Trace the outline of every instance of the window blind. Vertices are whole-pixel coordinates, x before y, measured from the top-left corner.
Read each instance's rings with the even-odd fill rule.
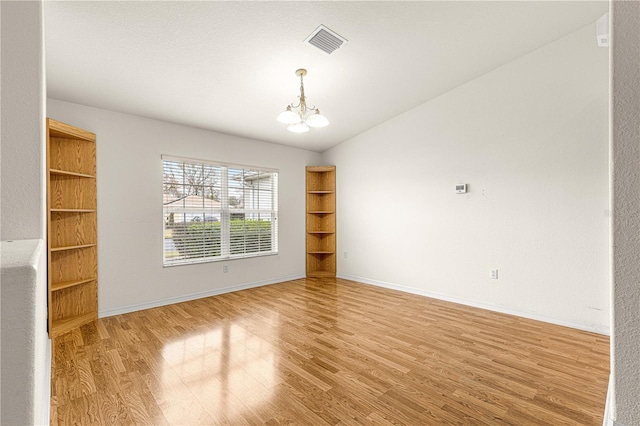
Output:
[[[277,225],[278,205],[278,172],[274,170],[163,156],[163,215],[164,219],[163,240],[163,264],[168,266],[215,261],[225,259],[275,254],[278,250],[278,229]]]

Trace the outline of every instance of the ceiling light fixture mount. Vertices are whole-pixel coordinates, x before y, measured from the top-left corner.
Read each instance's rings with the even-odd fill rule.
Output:
[[[299,69],[294,73],[300,77],[300,91],[299,102],[296,104],[291,104],[286,107],[285,111],[280,114],[276,119],[280,122],[288,125],[287,130],[296,133],[301,133],[308,132],[311,127],[317,128],[327,126],[329,122],[326,117],[320,114],[319,110],[315,106],[307,107],[304,89],[303,78],[307,73],[307,69]]]

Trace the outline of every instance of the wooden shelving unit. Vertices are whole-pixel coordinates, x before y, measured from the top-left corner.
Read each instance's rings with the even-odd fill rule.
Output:
[[[336,199],[335,194],[336,170],[335,166],[307,166],[306,171],[306,204],[307,208],[306,221],[306,277],[336,277]]]
[[[96,319],[98,311],[97,290],[97,218],[96,185],[96,134],[47,118],[47,165],[48,239],[48,323],[50,336],[55,337]]]

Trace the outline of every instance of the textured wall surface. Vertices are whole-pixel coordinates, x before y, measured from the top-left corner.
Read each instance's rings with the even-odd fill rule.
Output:
[[[2,94],[1,101],[2,154],[1,159],[1,187],[0,204],[2,208],[0,223],[0,240],[44,238],[46,231],[45,217],[46,187],[44,174],[45,164],[44,148],[45,138],[44,108],[45,96],[44,59],[42,20],[42,4],[38,1],[16,2],[4,2],[0,5],[2,9],[1,34],[2,70],[1,75]]]
[[[378,126],[324,153],[325,162],[337,165],[338,274],[376,284],[604,333],[609,333],[609,289],[608,80],[608,49],[598,48],[594,34],[595,23],[524,56]],[[468,194],[455,194],[454,185],[468,183]],[[489,279],[489,270],[498,268],[498,280]]]
[[[240,286],[281,281],[305,275],[305,165],[319,164],[321,158],[319,153],[194,128],[50,99],[48,103],[49,117],[96,133],[97,164],[99,315],[110,315],[190,298],[236,289]],[[279,255],[268,256],[163,268],[162,154],[190,158],[279,169]],[[229,263],[229,273],[223,273],[223,263]]]
[[[1,359],[2,379],[1,383],[2,415],[2,425],[17,425],[40,424],[48,418],[48,400],[50,380],[50,355],[48,351],[49,342],[47,332],[46,250],[43,240],[18,240],[9,242],[4,241],[0,243],[1,261],[1,339]]]
[[[613,1],[612,6],[613,38],[612,43],[612,150],[613,174],[613,302],[614,316],[612,350],[612,371],[614,376],[615,410],[616,424],[628,426],[640,424],[640,212],[640,2],[630,1]]]
[[[1,24],[1,84],[2,88],[1,107],[1,207],[0,236],[2,240],[33,240],[29,242],[2,243],[2,276],[0,289],[1,347],[1,424],[49,424],[50,345],[46,327],[46,255],[42,246],[37,250],[33,243],[46,237],[45,127],[45,91],[42,5],[41,1],[9,2],[3,0],[0,4]],[[14,248],[21,254],[20,259],[11,256]]]

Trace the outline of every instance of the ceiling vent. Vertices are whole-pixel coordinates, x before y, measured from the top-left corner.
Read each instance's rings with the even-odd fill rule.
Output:
[[[323,25],[320,25],[312,34],[307,37],[304,41],[318,48],[328,54],[332,53],[339,48],[348,40],[332,31]]]

